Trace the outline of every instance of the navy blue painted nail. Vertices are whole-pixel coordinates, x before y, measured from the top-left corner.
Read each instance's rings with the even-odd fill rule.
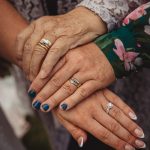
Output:
[[[43,110],[46,111],[49,109],[49,105],[47,104],[43,104],[45,105],[42,105]]]
[[[29,97],[31,97],[33,100],[36,96],[36,91],[32,90],[31,89],[28,93]]]
[[[63,110],[67,110],[68,106],[66,103],[62,103],[64,104],[61,104],[61,109]]]
[[[40,109],[41,103],[40,101],[36,101],[33,103],[33,107],[38,110]]]

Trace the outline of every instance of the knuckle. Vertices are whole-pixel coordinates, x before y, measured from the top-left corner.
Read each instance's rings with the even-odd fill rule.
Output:
[[[45,55],[47,52],[47,50],[37,45],[34,50],[34,54],[37,55]]]
[[[54,55],[58,56],[62,51],[62,49],[60,48],[51,48],[49,52]]]
[[[38,97],[43,100],[45,100],[48,96],[45,92],[41,92],[41,94],[40,92]]]
[[[135,138],[129,133],[128,132],[125,136],[125,138],[130,144],[134,144],[135,142]]]
[[[54,97],[50,98],[51,107],[55,107],[58,103],[59,102],[58,99],[57,99],[53,96]]]
[[[32,50],[32,46],[30,42],[29,41],[25,44],[24,49],[24,53],[29,54],[30,54]]]
[[[18,61],[22,61],[22,58],[23,54],[21,52],[17,51],[16,54],[16,58]]]
[[[79,92],[79,94],[82,98],[86,98],[87,96],[87,92],[85,88],[81,88]]]
[[[110,129],[113,133],[116,133],[120,128],[120,127],[117,123],[113,122],[112,124],[111,122]]]
[[[103,131],[101,135],[101,137],[104,142],[108,140],[110,136],[110,133],[107,131]]]
[[[24,40],[24,37],[22,33],[19,33],[16,38],[17,42],[17,43]]]
[[[76,138],[80,137],[81,135],[81,131],[75,128],[72,128],[71,130],[71,134]]]
[[[122,140],[118,139],[115,143],[115,147],[117,150],[121,150],[124,149],[125,145],[125,144]]]
[[[65,92],[70,95],[71,93],[72,95],[73,91],[72,86],[68,84],[64,84],[62,87]]]
[[[114,109],[116,108],[112,109],[112,115],[116,118],[120,118],[121,114],[122,113],[120,109]]]
[[[127,127],[128,127],[130,132],[134,133],[135,129],[139,127],[133,122],[129,121],[127,123]]]
[[[61,79],[59,79],[55,77],[51,79],[51,82],[52,86],[57,87],[55,88],[59,88],[61,84],[59,83],[61,83],[60,80]]]

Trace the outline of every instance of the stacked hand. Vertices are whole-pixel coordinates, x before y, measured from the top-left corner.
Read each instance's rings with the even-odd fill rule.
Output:
[[[101,140],[105,143],[119,150],[133,150],[135,148],[143,147],[146,145],[138,138],[143,138],[144,134],[141,128],[130,119],[136,120],[135,114],[121,99],[111,92],[104,88],[111,84],[116,79],[112,67],[105,56],[96,45],[92,43],[76,48],[75,47],[85,44],[94,39],[99,35],[104,33],[106,30],[104,23],[95,15],[85,8],[78,8],[68,14],[56,17],[44,17],[32,23],[22,32],[18,35],[16,44],[18,64],[22,67],[28,78],[33,81],[29,90],[29,94],[33,99],[33,107],[38,110],[40,109],[45,112],[52,111],[78,142],[81,147],[86,140],[86,131],[91,133],[97,138]],[[99,89],[103,89],[102,91],[96,92]],[[59,104],[60,108],[56,108]],[[87,14],[88,19],[85,18]]]

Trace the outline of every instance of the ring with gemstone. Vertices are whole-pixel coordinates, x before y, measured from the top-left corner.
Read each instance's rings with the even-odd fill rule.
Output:
[[[113,104],[110,102],[109,102],[106,107],[106,113],[109,114],[109,111],[113,108]]]

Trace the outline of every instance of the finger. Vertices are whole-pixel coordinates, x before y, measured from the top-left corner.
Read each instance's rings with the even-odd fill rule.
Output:
[[[60,108],[63,110],[68,110],[72,108],[82,101],[83,100],[93,93],[99,88],[99,84],[93,80],[91,80],[86,82],[78,88],[72,95],[67,98],[60,104]]]
[[[132,119],[135,120],[137,120],[137,116],[136,116],[134,111],[125,103],[124,103],[122,99],[112,92],[110,90],[106,89],[104,90],[103,91],[103,92],[106,98],[110,100],[109,101],[113,103],[114,104],[119,108],[128,116]]]
[[[133,135],[136,137],[140,138],[144,138],[144,134],[142,129],[134,122],[125,115],[127,114],[124,114],[122,110],[117,107],[113,104],[113,108],[111,110],[110,108],[109,115],[111,116],[117,121],[126,129]],[[108,104],[108,101],[103,101],[102,104],[104,110],[106,111],[106,108]]]
[[[87,133],[78,127],[72,124],[68,121],[64,119],[59,115],[56,117],[58,117],[60,122],[68,131],[77,142],[79,146],[79,147],[83,147],[83,146],[87,139]]]
[[[34,104],[38,102],[41,106],[41,103],[47,99],[59,89],[66,81],[70,79],[73,74],[75,74],[76,71],[77,73],[77,68],[75,68],[68,63],[69,64],[65,64],[64,67],[59,70],[49,81],[38,94],[33,101],[33,103],[32,103],[34,108],[39,110],[39,106],[38,108],[34,107]]]
[[[26,75],[29,76],[30,70],[30,64],[32,56],[33,51],[35,47],[38,43],[42,37],[44,33],[44,32],[40,27],[42,26],[36,26],[36,27],[32,35],[29,37],[24,46],[23,59],[23,69]]]
[[[88,76],[85,75],[85,76],[82,75],[81,77],[78,73],[76,74],[63,85],[62,86],[60,89],[55,92],[52,96],[42,103],[41,108],[42,111],[47,112],[51,110],[55,107],[66,98],[68,97],[75,92],[79,85],[84,83],[84,82],[88,80]],[[67,110],[67,107],[65,103],[62,107],[64,109],[66,108]]]
[[[115,135],[124,141],[125,141],[131,145],[135,147],[137,147],[136,143],[135,143],[137,138],[132,135],[128,130],[119,124],[116,120],[109,116],[106,112],[101,109],[101,111],[99,108],[99,111],[96,111],[93,116],[97,121],[110,131]],[[107,101],[108,100],[104,100],[105,98],[103,100],[103,101]]]
[[[30,24],[24,31],[19,34],[18,35],[16,41],[15,45],[16,43],[16,47],[17,55],[16,53],[17,57],[17,60],[20,62],[22,62],[23,58],[23,48],[26,41],[30,36],[34,30],[34,25],[32,24]]]
[[[29,91],[28,89],[28,93],[29,97],[33,99],[34,97],[35,99],[36,93],[38,93],[49,80],[61,67],[65,65],[66,61],[65,57],[63,57],[56,65],[52,71],[50,76],[49,77],[45,79],[41,79],[39,76],[39,75],[35,78],[30,86]]]
[[[48,42],[49,43],[45,46],[44,46],[37,44],[34,49],[32,55],[32,57],[30,65],[30,80],[32,81],[37,75],[39,71],[42,64],[43,60],[45,57],[48,51],[51,46],[55,41],[56,40],[56,36],[51,33],[50,34],[49,32],[45,34],[42,38],[42,40],[47,40]]]
[[[114,149],[121,150],[135,150],[134,147],[127,143],[121,139],[117,137],[117,136],[112,133],[107,129],[104,127],[94,119],[93,120],[92,118],[90,122],[86,122],[84,126],[85,129],[95,137],[106,144],[114,148]],[[130,149],[126,149],[127,146],[127,148],[129,147]]]
[[[68,51],[70,47],[69,48],[71,41],[71,39],[62,38],[58,38],[60,39],[57,39],[53,46],[50,49],[42,65],[40,72],[40,76],[41,78],[45,78],[49,75],[52,70],[54,66],[61,57]]]

